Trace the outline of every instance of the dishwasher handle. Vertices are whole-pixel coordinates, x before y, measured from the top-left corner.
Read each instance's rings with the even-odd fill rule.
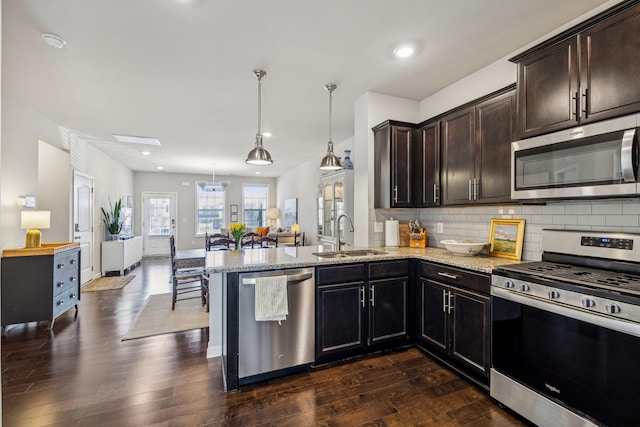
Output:
[[[291,284],[301,282],[312,278],[312,273],[302,273],[298,274],[292,275],[287,275],[287,284]],[[242,278],[242,285],[255,285],[256,281],[255,278]]]

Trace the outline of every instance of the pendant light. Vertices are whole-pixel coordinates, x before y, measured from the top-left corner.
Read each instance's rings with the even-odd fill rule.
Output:
[[[258,79],[258,130],[256,136],[255,148],[250,151],[245,162],[254,165],[269,165],[273,163],[273,161],[268,151],[263,147],[262,138],[263,136],[261,132],[261,79],[266,75],[265,71],[258,69],[253,71],[254,76]]]
[[[334,84],[330,83],[325,85],[325,89],[329,92],[329,139],[327,152],[321,161],[319,169],[324,170],[339,170],[343,168],[340,161],[333,151],[332,132],[332,92],[338,87]]]

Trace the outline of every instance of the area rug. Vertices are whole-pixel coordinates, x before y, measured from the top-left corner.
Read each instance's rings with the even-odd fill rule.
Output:
[[[171,310],[172,302],[172,294],[167,293],[165,294],[158,294],[149,296],[132,327],[122,339],[123,341],[150,336],[165,334],[195,329],[205,328],[209,326],[209,313],[206,312],[206,307],[203,307],[199,298],[177,302],[175,310]]]
[[[81,288],[81,292],[90,292],[99,291],[120,289],[127,285],[131,281],[135,278],[135,275],[129,275],[127,276],[122,276],[100,277],[92,280]]]

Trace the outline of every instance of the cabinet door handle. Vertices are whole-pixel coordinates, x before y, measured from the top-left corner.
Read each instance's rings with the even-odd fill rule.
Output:
[[[478,200],[479,194],[478,188],[479,184],[479,180],[474,178],[473,181],[473,188],[474,186],[473,194],[473,198],[474,200]]]
[[[582,93],[582,109],[583,117],[586,119],[588,116],[588,88],[585,88],[583,92]]]
[[[447,291],[444,291],[443,289],[443,312],[446,313],[447,311]]]
[[[371,286],[370,291],[370,298],[371,306],[375,306],[375,293],[374,286]]]
[[[570,95],[571,114],[574,115],[576,121],[579,121],[580,117],[580,113],[578,105],[579,100],[578,96],[578,92],[576,92],[570,91],[569,95]]]
[[[456,280],[458,280],[459,277],[455,275],[449,273],[443,272],[438,272],[437,274],[444,277],[450,278]]]
[[[397,186],[398,185],[394,186],[394,194],[393,199],[394,203],[397,203],[398,199],[397,198],[398,190]]]
[[[448,313],[451,313],[451,310],[454,308],[452,302],[453,294],[450,290],[448,293]]]
[[[439,187],[437,184],[433,184],[433,201],[436,205],[438,203],[439,199]]]
[[[365,306],[365,289],[363,285],[360,289],[361,297],[361,304],[364,309]]]
[[[61,263],[57,265],[57,268],[60,269],[64,268],[65,264],[63,263]]]
[[[473,180],[469,179],[468,188],[468,199],[471,200],[472,200],[472,181]]]

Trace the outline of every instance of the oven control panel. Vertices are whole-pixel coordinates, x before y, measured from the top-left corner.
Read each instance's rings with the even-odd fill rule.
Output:
[[[633,250],[633,239],[603,237],[581,236],[581,246],[597,247],[604,248],[610,248],[626,250]]]

